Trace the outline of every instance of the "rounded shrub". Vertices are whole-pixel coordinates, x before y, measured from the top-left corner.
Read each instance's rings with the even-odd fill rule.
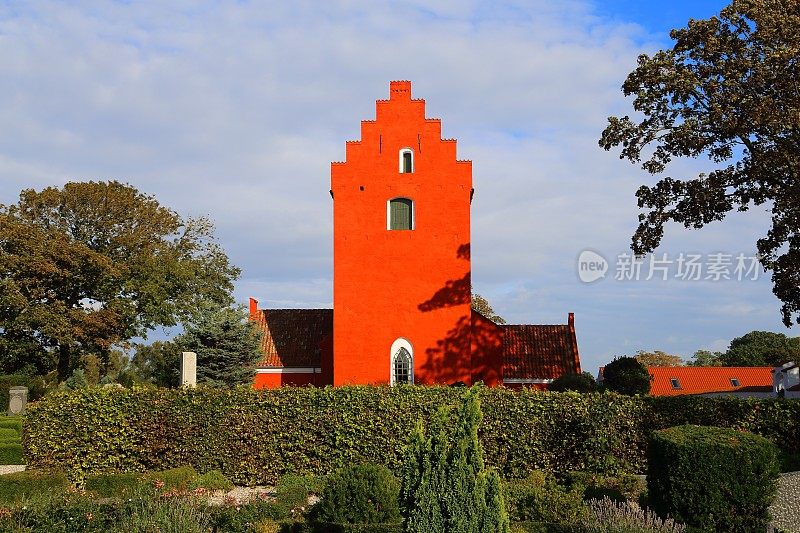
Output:
[[[516,480],[505,483],[503,489],[505,503],[509,519],[515,522],[531,522],[572,523],[585,516],[587,512],[587,508],[583,500],[583,493],[580,486],[568,488],[563,487],[557,483],[553,476],[541,471],[535,471],[523,480]]]
[[[776,446],[765,438],[742,431],[708,426],[685,425],[654,432],[651,439],[648,455],[648,488],[651,507],[662,516],[669,516],[694,527],[716,531],[764,531],[769,521],[768,509],[776,494],[779,469]]]
[[[634,357],[623,356],[615,358],[612,362],[608,363],[603,369],[603,383],[605,387],[624,395],[648,394],[650,391],[652,379],[646,367]]]
[[[589,372],[583,372],[579,374],[563,374],[551,382],[548,386],[548,391],[561,392],[571,391],[582,392],[591,392],[596,390],[596,380]]]
[[[340,524],[371,524],[400,523],[402,519],[399,508],[398,499],[400,488],[399,482],[385,466],[366,463],[359,465],[344,467],[328,477],[320,502],[312,510],[312,519],[317,523]]]

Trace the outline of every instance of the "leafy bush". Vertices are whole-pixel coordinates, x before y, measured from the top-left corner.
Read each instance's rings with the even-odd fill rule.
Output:
[[[16,465],[25,464],[25,461],[23,457],[23,449],[20,443],[5,442],[7,443],[0,443],[0,464],[5,465]]]
[[[20,439],[20,433],[16,429],[8,428],[0,428],[0,439]]]
[[[546,522],[564,524],[572,523],[585,516],[587,509],[584,503],[582,487],[578,486],[567,489],[559,485],[552,476],[540,471],[533,473],[523,480],[508,482],[504,484],[504,496],[509,519],[518,522]]]
[[[19,434],[21,434],[22,428],[22,423],[20,417],[12,417],[0,417],[0,428],[7,428],[14,429]]]
[[[582,520],[579,526],[575,528],[576,533],[683,533],[687,529],[682,525],[670,519],[663,520],[651,511],[643,509],[633,502],[616,502],[607,497],[602,500],[594,500],[589,503],[590,515]]]
[[[282,507],[271,501],[257,499],[244,504],[226,504],[216,507],[209,507],[210,520],[215,531],[230,533],[250,533],[254,530],[258,531],[258,525],[263,523],[265,530],[267,526],[276,531],[285,531],[279,521],[290,518]]]
[[[218,469],[236,485],[274,485],[285,473],[324,475],[350,463],[369,462],[386,464],[394,473],[400,474],[404,445],[417,420],[430,420],[441,405],[457,405],[466,389],[446,387],[289,387],[273,390],[237,389],[106,389],[98,388],[53,392],[29,407],[24,416],[23,445],[30,466],[61,469],[78,482],[88,474],[107,471],[148,471],[190,465],[200,472]],[[485,387],[479,391],[484,415],[478,431],[487,466],[497,468],[505,479],[524,478],[535,469],[563,473],[580,470],[598,473],[644,472],[647,436],[651,431],[683,424],[717,425],[748,430],[773,440],[788,454],[800,455],[800,402],[767,399],[625,396],[609,393],[554,393]]]
[[[145,473],[142,478],[153,483],[161,486],[166,490],[186,490],[189,486],[198,476],[196,470],[190,466],[183,466],[166,470]]]
[[[278,481],[275,488],[275,503],[285,510],[285,515],[290,516],[292,512],[307,507],[309,496],[322,494],[325,486],[324,479],[313,476],[292,474],[288,474],[281,477]]]
[[[776,448],[771,442],[757,435],[723,428],[685,425],[654,432],[649,452],[648,473],[649,498],[654,509],[662,516],[670,515],[690,526],[719,531],[763,531],[769,521],[768,509],[775,496],[777,488],[778,466]]]
[[[617,358],[603,367],[603,385],[610,390],[626,395],[647,394],[650,392],[652,378],[649,373],[646,367],[634,357],[623,356]]]
[[[623,473],[615,475],[608,475],[585,472],[571,472],[568,477],[571,484],[576,486],[583,487],[584,500],[601,500],[607,497],[614,501],[620,502],[631,501],[636,502],[642,493],[646,492],[646,481],[634,475]]]
[[[371,524],[400,523],[402,519],[398,504],[398,498],[400,487],[399,482],[385,466],[373,464],[362,464],[343,468],[328,477],[322,495],[322,500],[313,508],[312,515],[314,522],[325,524]]]
[[[0,503],[9,503],[46,493],[57,493],[64,490],[70,485],[68,480],[64,474],[60,473],[44,471],[29,470],[21,472],[8,474],[0,476]]]
[[[596,379],[589,372],[583,372],[580,374],[564,374],[551,382],[548,386],[548,391],[561,392],[569,391],[584,392],[591,392],[597,389]]]
[[[189,487],[191,489],[204,488],[208,490],[223,490],[228,491],[234,488],[234,484],[228,479],[224,475],[220,470],[212,470],[204,474],[200,475],[190,482]]]
[[[123,494],[133,492],[142,482],[142,475],[137,473],[104,473],[88,476],[85,480],[85,484],[84,488],[89,492],[101,497],[109,498],[114,497],[118,497]]]

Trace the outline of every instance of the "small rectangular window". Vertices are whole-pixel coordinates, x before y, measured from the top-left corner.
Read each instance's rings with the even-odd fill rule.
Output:
[[[740,385],[740,381],[736,378],[730,378],[731,385],[734,387],[739,387]]]
[[[676,378],[671,378],[670,380],[672,388],[678,390],[676,389],[681,389],[680,383],[678,379]]]
[[[403,173],[412,173],[412,154],[409,150],[403,153]]]
[[[394,230],[409,230],[413,229],[413,203],[410,199],[402,198],[397,198],[389,201],[389,229]]]

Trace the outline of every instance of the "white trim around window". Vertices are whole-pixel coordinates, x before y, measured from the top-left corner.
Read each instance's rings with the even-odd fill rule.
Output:
[[[504,384],[548,384],[554,381],[552,379],[543,379],[535,378],[531,379],[525,378],[504,378],[503,381]]]
[[[395,383],[394,368],[395,355],[403,348],[410,354],[410,366],[409,370],[410,374],[410,383],[414,384],[414,353],[412,345],[407,339],[400,337],[393,342],[390,349],[389,367],[390,383],[393,387]]]

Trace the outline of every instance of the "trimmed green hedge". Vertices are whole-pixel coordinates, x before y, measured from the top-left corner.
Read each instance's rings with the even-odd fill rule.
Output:
[[[236,484],[272,484],[285,473],[326,475],[345,465],[362,462],[382,463],[399,473],[402,448],[416,420],[429,418],[441,404],[457,404],[465,389],[445,387],[289,387],[273,390],[196,388],[192,389],[111,389],[95,388],[53,392],[29,407],[24,416],[23,446],[30,466],[63,468],[73,480],[98,472],[162,470],[189,464],[202,473],[217,469]],[[628,397],[611,393],[599,394],[557,393],[486,388],[480,390],[483,418],[480,431],[486,464],[497,468],[505,478],[524,478],[534,470],[612,472],[643,472],[649,431],[689,423],[746,429],[770,438],[788,453],[800,453],[800,401],[680,397],[672,398]]]
[[[59,490],[66,490],[70,484],[66,477],[63,473],[57,473],[45,471],[38,471],[33,470],[8,474],[0,476],[0,503],[5,504],[15,502],[27,497],[37,496],[46,493],[55,493]]]
[[[10,428],[0,428],[0,439],[20,439],[20,433],[16,429]]]
[[[769,507],[776,495],[778,472],[777,451],[775,445],[765,438],[746,432],[724,428],[684,425],[653,433],[648,466],[649,500],[654,510],[661,516],[670,516],[683,523],[706,530],[723,531],[764,531],[769,521]]]
[[[25,464],[25,460],[23,458],[23,450],[22,445],[18,442],[14,443],[0,443],[0,465],[18,465]]]
[[[8,428],[16,430],[19,433],[21,433],[22,427],[22,423],[20,418],[16,417],[0,417],[0,428]]]

